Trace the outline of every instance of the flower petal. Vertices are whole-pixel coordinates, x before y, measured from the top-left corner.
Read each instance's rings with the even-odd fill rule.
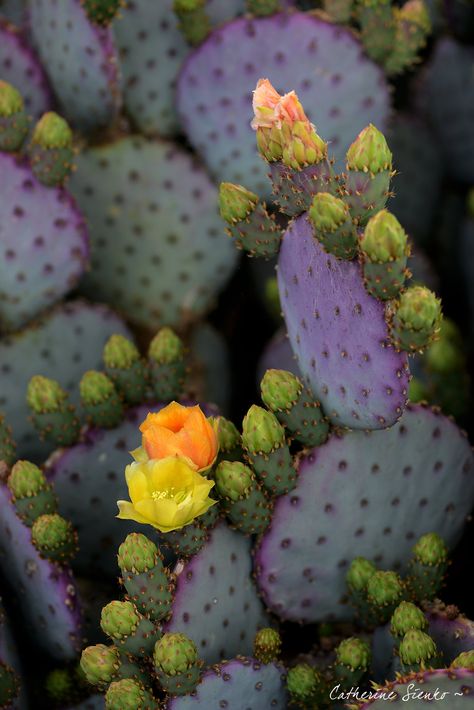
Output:
[[[119,513],[116,517],[120,519],[131,520],[143,524],[148,524],[153,525],[153,523],[145,517],[138,512],[133,505],[129,501],[125,501],[119,500],[117,503],[119,509]]]

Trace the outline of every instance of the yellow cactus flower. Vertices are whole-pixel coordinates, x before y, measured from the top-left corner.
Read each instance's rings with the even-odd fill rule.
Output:
[[[173,401],[169,405],[157,412],[149,413],[140,427],[142,434],[142,446],[131,453],[137,462],[142,462],[148,459],[153,459],[157,460],[171,456],[177,456],[186,460],[191,467],[198,471],[204,471],[210,468],[215,462],[218,450],[218,441],[216,428],[205,416],[199,406],[185,406]]]
[[[209,498],[209,492],[215,483],[202,476],[190,466],[187,461],[176,456],[172,456],[158,460],[151,459],[143,462],[134,462],[126,467],[125,474],[131,501],[118,501],[119,513],[118,518],[131,520],[152,526],[164,533],[179,529],[193,522],[195,518],[203,514],[217,502]]]

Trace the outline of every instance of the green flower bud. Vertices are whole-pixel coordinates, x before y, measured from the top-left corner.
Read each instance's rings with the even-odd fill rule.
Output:
[[[393,636],[402,637],[410,630],[420,630],[422,631],[427,628],[428,622],[423,612],[414,604],[403,600],[398,606],[392,616],[390,629]]]
[[[101,614],[101,620],[100,624],[102,629],[110,638],[120,640],[127,638],[136,630],[140,621],[140,616],[131,602],[127,601],[112,601],[103,608]]]
[[[243,420],[243,427],[242,440],[244,448],[251,453],[271,453],[275,448],[279,448],[285,444],[285,431],[282,425],[278,421],[274,414],[256,405],[252,405]]]
[[[366,227],[363,235],[360,241],[360,247],[363,252],[370,261],[380,263],[386,263],[395,260],[400,259],[407,254],[407,235],[394,215],[384,209],[370,219]]]
[[[94,23],[101,26],[107,26],[116,16],[120,8],[124,6],[124,0],[81,0],[81,1],[90,20]]]
[[[184,355],[184,346],[182,341],[174,332],[170,327],[163,327],[154,337],[150,344],[148,353],[150,358],[158,364],[170,364],[182,359]]]
[[[277,12],[281,9],[281,5],[280,0],[247,0],[247,11],[255,16],[267,16],[273,14]]]
[[[229,420],[221,416],[210,418],[217,427],[217,431],[219,450],[222,453],[231,451],[241,445],[241,436],[234,424]]]
[[[118,562],[120,569],[124,572],[131,572],[135,574],[140,574],[148,571],[154,568],[161,557],[158,549],[154,542],[141,533],[130,533],[119,547],[118,554]]]
[[[27,393],[27,402],[32,411],[37,414],[54,412],[59,411],[68,397],[67,393],[62,388],[57,381],[38,375],[32,377],[28,384]]]
[[[222,461],[218,466],[215,472],[216,487],[220,496],[224,498],[230,499],[234,502],[248,497],[254,481],[254,476],[252,471],[241,462]]]
[[[394,571],[376,571],[370,578],[367,585],[367,592],[369,600],[374,606],[386,606],[395,603],[401,599],[403,592],[403,584],[399,576]]]
[[[237,185],[224,182],[220,184],[219,193],[219,205],[221,217],[230,224],[235,224],[245,220],[258,204],[259,200],[258,196],[241,185]]]
[[[463,668],[474,671],[474,650],[473,650],[463,652],[456,657],[451,663],[450,668]]]
[[[348,170],[357,170],[374,174],[383,171],[392,169],[392,154],[384,136],[373,124],[369,124],[366,128],[364,128],[349,148],[346,155]]]
[[[49,673],[45,682],[45,688],[48,695],[52,700],[58,703],[68,702],[72,695],[74,690],[74,685],[70,673],[64,669],[56,669]]]
[[[312,224],[317,231],[323,233],[334,232],[345,223],[350,216],[349,208],[344,201],[328,193],[317,193],[314,197],[309,212],[309,216]]]
[[[359,638],[351,637],[342,641],[337,648],[336,651],[337,662],[353,670],[367,670],[371,661],[371,653],[368,644]]]
[[[118,334],[113,334],[108,340],[104,348],[103,355],[104,363],[106,367],[123,369],[127,369],[140,359],[140,354],[134,343],[122,335]]]
[[[303,389],[301,381],[292,373],[284,370],[271,369],[266,371],[260,385],[262,400],[269,409],[274,412],[291,409],[299,397]]]
[[[293,698],[298,701],[309,701],[317,691],[319,683],[318,675],[315,669],[305,663],[300,663],[288,670],[287,677],[287,687],[289,692]]]
[[[107,646],[103,644],[86,647],[82,652],[80,663],[80,667],[89,683],[98,687],[102,687],[111,683],[120,667],[120,654],[117,648],[113,646]]]
[[[73,134],[68,124],[64,119],[54,112],[46,112],[36,125],[32,137],[32,143],[35,143],[46,149],[54,149],[71,147],[73,142]]]
[[[31,497],[35,496],[41,491],[47,488],[46,478],[40,469],[35,465],[25,460],[19,460],[14,465],[11,470],[7,483],[9,489],[15,499]]]
[[[189,12],[193,12],[205,6],[205,0],[174,0],[174,11],[178,13]]]
[[[154,664],[159,668],[167,675],[172,676],[184,673],[199,661],[197,649],[193,641],[181,633],[166,633],[155,643],[154,654]]]
[[[397,20],[408,22],[418,26],[422,30],[424,34],[428,35],[431,31],[431,22],[428,8],[423,0],[408,0],[400,9],[397,14]]]
[[[422,631],[417,629],[414,629],[407,632],[400,643],[399,650],[400,659],[404,665],[411,665],[424,663],[437,655],[437,648],[435,643],[432,638]]]
[[[414,558],[424,565],[431,566],[436,566],[444,564],[448,558],[448,548],[440,536],[435,533],[428,533],[421,537],[417,542],[412,550]]]
[[[115,386],[108,376],[104,373],[98,371],[90,370],[83,375],[79,385],[81,400],[85,406],[90,406],[101,403],[116,394]]]
[[[129,678],[112,682],[105,695],[105,704],[106,710],[145,710],[150,707],[146,700],[145,692],[143,686],[135,680]]]
[[[374,564],[368,560],[362,557],[356,557],[352,562],[346,576],[346,582],[349,587],[350,588],[356,591],[362,591],[366,589],[370,579],[377,571],[377,570]]]
[[[47,557],[69,557],[74,553],[76,542],[76,534],[71,523],[55,513],[42,515],[35,520],[32,526],[31,531],[32,541],[39,551]]]
[[[254,656],[259,662],[267,664],[276,661],[280,658],[282,641],[280,634],[276,630],[267,627],[259,630],[255,636],[253,650],[254,648]]]
[[[22,112],[24,109],[24,104],[22,96],[17,89],[10,84],[0,79],[0,118],[13,116],[15,114]]]
[[[434,293],[427,288],[422,286],[413,286],[406,290],[401,296],[399,300],[399,306],[397,310],[397,318],[404,326],[413,330],[422,330],[429,329],[434,331],[439,328],[441,319],[441,307],[440,300],[436,297]]]

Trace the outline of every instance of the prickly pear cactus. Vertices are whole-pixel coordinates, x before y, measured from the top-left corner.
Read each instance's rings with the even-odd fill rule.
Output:
[[[252,91],[259,77],[268,77],[279,89],[289,86],[294,87],[307,109],[308,115],[330,142],[331,149],[337,160],[342,158],[355,134],[371,121],[383,130],[389,111],[389,96],[383,72],[362,53],[360,44],[351,32],[331,24],[309,14],[295,12],[250,20],[246,18],[238,19],[213,32],[207,40],[190,55],[180,74],[177,87],[177,105],[182,125],[191,143],[202,157],[215,179],[243,184],[247,188],[257,192],[264,198],[270,197],[270,186],[265,177],[265,166],[255,153],[254,137],[250,128]],[[241,57],[242,69],[237,72],[236,57]]]
[[[43,113],[49,109],[52,103],[52,96],[46,76],[40,63],[34,52],[28,45],[21,32],[1,19],[1,5],[0,7],[0,55],[1,79],[7,81],[18,89],[23,96],[26,108],[29,114],[38,119]]]
[[[106,127],[114,120],[119,107],[118,62],[110,28],[102,27],[91,23],[81,0],[32,0],[29,4],[29,25],[33,41],[62,109],[64,115],[77,130],[87,132]]]
[[[133,322],[154,330],[162,324],[175,325],[192,320],[207,310],[233,270],[237,258],[232,245],[221,238],[221,224],[217,211],[217,193],[204,172],[180,149],[169,143],[138,138],[127,138],[114,143],[85,151],[77,159],[78,168],[70,183],[70,188],[88,221],[91,238],[91,274],[84,279],[83,289],[87,294],[114,304]]]
[[[286,619],[311,622],[331,617],[346,618],[352,614],[344,597],[344,576],[348,563],[346,551],[350,539],[351,555],[368,557],[386,567],[405,566],[414,540],[422,534],[434,530],[451,546],[456,543],[474,498],[474,484],[472,478],[473,457],[467,440],[450,420],[435,411],[416,405],[408,408],[400,421],[389,429],[368,433],[353,431],[341,436],[334,435],[324,444],[300,459],[298,482],[291,492],[277,501],[271,526],[259,542],[256,555],[257,581],[267,606]]]
[[[78,394],[76,388],[78,380],[86,370],[100,368],[103,347],[110,334],[119,333],[128,336],[129,332],[124,323],[107,306],[91,305],[81,301],[73,301],[58,307],[20,333],[3,338],[0,343],[0,407],[13,431],[13,437],[18,446],[18,456],[36,460],[44,458],[51,449],[50,445],[39,440],[28,418],[28,409],[24,396],[19,397],[18,392],[26,393],[28,383],[31,377],[38,374],[56,379],[68,391],[76,391],[73,400],[77,402]]]
[[[1,245],[5,256],[0,268],[0,331],[17,330],[47,307],[52,305],[74,287],[86,268],[88,257],[88,237],[84,221],[71,197],[61,188],[47,187],[41,184],[32,173],[28,165],[21,162],[16,156],[0,152],[0,191],[3,196]]]

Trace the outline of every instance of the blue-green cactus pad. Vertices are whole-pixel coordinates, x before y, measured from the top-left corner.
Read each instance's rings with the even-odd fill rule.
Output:
[[[430,244],[436,210],[440,195],[443,172],[442,159],[434,137],[428,126],[420,120],[407,115],[396,115],[386,136],[393,155],[393,164],[396,174],[392,179],[390,187],[394,194],[387,206],[398,219],[410,237],[420,244]]]
[[[196,318],[210,307],[218,292],[225,284],[237,261],[236,252],[230,239],[226,239],[217,207],[217,191],[203,170],[192,161],[188,154],[171,143],[134,137],[82,152],[77,161],[78,168],[70,183],[70,187],[88,221],[90,229],[92,270],[84,282],[84,290],[89,296],[109,302],[126,314],[129,320],[153,330],[164,324],[176,326],[184,319]]]
[[[311,121],[315,123],[320,135],[330,143],[330,153],[341,159],[359,131],[371,122],[383,131],[389,110],[389,91],[382,71],[364,55],[362,47],[352,32],[305,13],[294,12],[251,20],[244,18],[238,19],[213,32],[204,43],[190,54],[179,76],[177,94],[177,104],[181,122],[192,145],[200,153],[216,180],[242,184],[266,198],[270,197],[270,182],[265,178],[268,168],[257,154],[254,131],[249,127],[252,116],[252,93],[260,77],[268,77],[279,92],[296,91]]]
[[[28,165],[8,153],[0,153],[0,192],[2,199],[0,210],[0,247],[2,254],[0,265],[0,331],[15,331],[26,325],[31,319],[59,300],[74,287],[86,268],[88,260],[88,237],[83,219],[69,194],[64,189],[44,187],[33,175]]]
[[[115,117],[119,108],[118,63],[110,28],[102,28],[91,23],[88,19],[80,0],[29,0],[29,19],[30,29],[34,43],[60,104],[62,114],[79,130],[86,132],[109,126]]]
[[[105,695],[94,695],[76,705],[69,706],[64,710],[105,710]]]
[[[189,342],[190,356],[187,381],[184,390],[196,401],[207,401],[216,404],[222,414],[228,416],[232,389],[230,355],[228,346],[221,333],[208,323],[198,323],[192,331]]]
[[[15,700],[12,706],[11,710],[28,710],[22,665],[19,652],[13,637],[8,619],[0,597],[0,663],[5,663],[17,673],[21,680],[19,696]]]
[[[269,710],[274,708],[283,710],[288,707],[288,697],[286,692],[284,670],[273,663],[263,665],[251,658],[237,658],[220,664],[205,672],[194,694],[169,700],[166,706],[166,710],[192,710],[200,707],[204,710],[223,708],[230,710]]]
[[[119,574],[115,552],[130,531],[143,531],[143,526],[135,523],[117,519],[117,500],[128,500],[129,496],[124,474],[125,466],[131,462],[130,451],[141,444],[141,435],[138,428],[151,407],[145,406],[128,410],[124,421],[116,429],[106,430],[90,429],[85,436],[85,440],[69,448],[62,449],[52,455],[46,465],[46,474],[53,484],[59,499],[59,513],[74,524],[79,537],[79,551],[72,563],[78,574],[113,579]]]
[[[58,660],[66,661],[76,657],[81,647],[81,621],[78,598],[73,576],[68,568],[59,568],[55,563],[41,558],[31,541],[31,530],[23,524],[16,515],[8,490],[5,485],[0,485],[0,508],[2,512],[0,520],[0,568],[8,580],[10,591],[19,605],[23,622],[35,644]]]
[[[474,473],[473,456],[468,440],[450,419],[426,407],[410,404],[400,421],[388,430],[370,432],[354,431],[339,436],[335,434],[324,444],[301,459],[297,487],[277,500],[271,525],[260,541],[256,556],[258,586],[268,607],[283,618],[307,623],[333,618],[343,619],[351,617],[352,611],[346,600],[345,574],[352,559],[360,555],[371,559],[381,568],[404,570],[417,539],[427,532],[437,532],[451,548],[458,539],[474,502]]]
[[[457,43],[454,39],[446,37],[439,40],[429,65],[426,69],[422,89],[422,101],[436,134],[441,151],[446,162],[446,167],[453,178],[470,184],[474,182],[474,48]]]
[[[239,533],[229,529],[225,523],[220,523],[211,533],[210,538],[199,552],[186,563],[178,562],[176,569],[177,583],[172,610],[173,616],[167,627],[166,631],[183,633],[191,638],[197,646],[200,657],[208,663],[215,663],[234,656],[238,653],[251,654],[253,645],[253,639],[258,628],[268,625],[268,618],[264,611],[251,577],[251,545],[249,540]]]
[[[177,76],[182,64],[190,49],[178,27],[178,22],[173,9],[173,0],[135,0],[128,3],[121,13],[121,17],[114,23],[114,33],[120,57],[124,103],[127,110],[140,132],[150,135],[172,136],[180,130],[175,107],[175,88]],[[209,0],[206,4],[206,11],[212,23],[216,24],[235,17],[245,6],[244,0]]]
[[[107,307],[100,305],[91,305],[81,301],[74,301],[57,307],[46,316],[18,334],[2,338],[0,342],[0,408],[13,430],[13,436],[18,445],[17,457],[37,460],[43,458],[51,449],[50,445],[39,441],[36,431],[28,420],[29,412],[26,402],[27,385],[32,376],[39,374],[58,380],[63,387],[73,394],[72,401],[77,403],[79,398],[78,383],[82,375],[87,369],[101,369],[103,347],[111,334],[118,333],[130,337],[130,333],[122,321]]]
[[[26,42],[21,32],[0,18],[0,79],[8,82],[20,91],[24,101],[26,110],[33,118],[37,119],[51,107],[52,97],[46,76],[39,61],[32,50]]]

